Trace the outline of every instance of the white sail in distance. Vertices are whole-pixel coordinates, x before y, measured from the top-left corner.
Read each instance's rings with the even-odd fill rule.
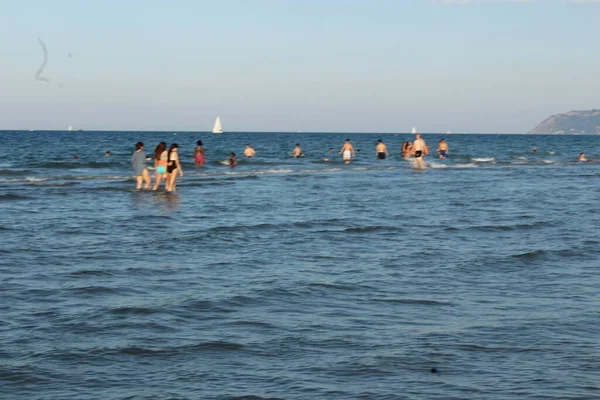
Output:
[[[212,132],[215,133],[223,133],[220,117],[217,116]]]

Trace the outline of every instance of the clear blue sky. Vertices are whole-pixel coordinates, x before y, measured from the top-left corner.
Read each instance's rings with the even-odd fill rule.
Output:
[[[209,130],[218,114],[226,131],[294,131],[407,132],[415,125],[422,132],[526,132],[549,114],[600,107],[600,3],[588,0],[539,0],[535,1],[467,0],[135,0],[0,0],[0,26],[2,58],[0,65],[0,129],[65,129],[71,124],[75,129],[144,130]],[[42,75],[51,81],[47,84],[33,79],[44,58],[37,36],[46,43],[50,58]]]

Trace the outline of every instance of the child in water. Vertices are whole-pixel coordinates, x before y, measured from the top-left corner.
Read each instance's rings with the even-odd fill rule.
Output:
[[[205,157],[204,152],[203,143],[200,139],[197,143],[197,146],[194,151],[194,156],[195,164],[197,167],[203,165],[205,161]]]
[[[229,165],[232,168],[236,166],[237,165],[236,156],[234,152],[232,152],[231,154],[230,152]]]

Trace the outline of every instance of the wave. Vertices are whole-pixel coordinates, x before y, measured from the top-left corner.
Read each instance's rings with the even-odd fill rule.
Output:
[[[471,161],[475,162],[479,162],[483,163],[488,162],[495,162],[495,158],[493,157],[482,157],[478,158],[471,158]]]
[[[44,162],[31,165],[37,168],[50,169],[66,169],[89,168],[108,168],[113,167],[118,163],[110,162],[82,162],[78,161],[68,162],[61,161],[57,162]]]
[[[0,169],[0,176],[20,176],[30,174],[34,173],[32,172],[34,171],[23,169]]]
[[[29,200],[34,198],[32,197],[24,196],[20,195],[10,194],[0,194],[0,201],[4,201],[23,200]]]

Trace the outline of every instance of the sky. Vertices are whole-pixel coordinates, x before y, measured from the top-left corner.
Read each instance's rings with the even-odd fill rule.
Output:
[[[219,115],[225,131],[348,132],[409,132],[415,125],[420,132],[525,133],[550,114],[600,107],[600,1],[584,0],[129,0],[0,0],[0,52],[0,129],[36,129],[137,130],[209,131]],[[47,46],[48,60],[40,76],[50,82],[34,79],[45,57],[38,38]]]

